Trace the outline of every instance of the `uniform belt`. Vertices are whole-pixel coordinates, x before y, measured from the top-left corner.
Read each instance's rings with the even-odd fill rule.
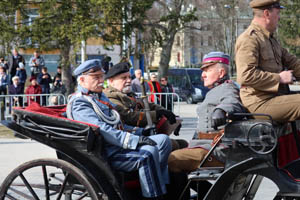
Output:
[[[220,130],[217,132],[208,132],[210,133],[199,132],[197,133],[198,137],[198,139],[209,139],[213,140],[216,136],[219,136],[223,134],[224,132],[223,128],[222,130]]]

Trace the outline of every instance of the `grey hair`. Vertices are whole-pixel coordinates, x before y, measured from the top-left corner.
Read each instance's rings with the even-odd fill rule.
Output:
[[[218,63],[218,65],[219,67],[224,69],[226,74],[230,73],[229,72],[229,65],[227,64],[222,63]]]

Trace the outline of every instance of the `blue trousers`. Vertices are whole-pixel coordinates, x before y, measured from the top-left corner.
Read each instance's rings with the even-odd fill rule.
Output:
[[[143,196],[148,198],[157,197],[162,195],[166,193],[166,186],[169,182],[168,165],[167,166],[168,157],[171,151],[171,142],[168,136],[163,134],[154,135],[149,137],[158,144],[156,146],[144,145],[135,150],[131,150],[125,149],[113,155],[109,159],[111,164],[114,169],[129,172],[137,170],[139,171],[139,177]]]

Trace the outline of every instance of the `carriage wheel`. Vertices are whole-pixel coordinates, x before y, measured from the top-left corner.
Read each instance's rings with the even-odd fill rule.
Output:
[[[24,163],[11,172],[6,178],[2,184],[0,190],[0,200],[31,199],[37,200],[42,199],[48,200],[53,199],[73,200],[82,199],[86,200],[90,199],[94,200],[103,199],[108,199],[107,195],[99,192],[91,183],[82,171],[70,163],[57,159],[37,159]]]

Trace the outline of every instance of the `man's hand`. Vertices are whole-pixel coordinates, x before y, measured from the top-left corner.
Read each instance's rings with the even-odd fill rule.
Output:
[[[289,84],[293,82],[293,70],[286,70],[288,71],[283,71],[279,73],[280,79],[280,83],[285,84]]]
[[[176,118],[175,114],[170,111],[166,110],[165,110],[161,109],[163,110],[158,110],[156,111],[156,115],[157,119],[162,118],[160,117],[165,116],[168,120],[170,123],[171,124],[177,123],[176,122]]]
[[[211,116],[211,127],[213,127],[216,131],[219,125],[220,126],[226,124],[226,112],[224,110],[220,109],[216,109],[216,111],[215,109]]]
[[[179,124],[175,130],[174,129],[174,134],[175,136],[179,136],[179,133],[182,126],[182,124]]]
[[[139,139],[137,147],[138,146],[149,145],[153,146],[157,145],[157,143],[148,137],[144,136],[140,136]]]
[[[145,136],[149,136],[154,134],[155,133],[155,129],[157,129],[153,126],[154,127],[148,127],[144,128],[143,132],[142,130],[142,135]]]

